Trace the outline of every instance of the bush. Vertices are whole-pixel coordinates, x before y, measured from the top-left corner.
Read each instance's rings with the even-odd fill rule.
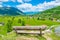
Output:
[[[39,16],[37,19],[38,20],[40,20]]]
[[[10,20],[8,20],[7,25],[7,32],[11,32],[12,30],[12,23],[14,23]]]
[[[25,26],[25,21],[22,21],[22,26]]]
[[[18,23],[21,23],[21,19],[18,19]]]
[[[14,18],[16,17],[12,17],[12,20],[16,19]]]

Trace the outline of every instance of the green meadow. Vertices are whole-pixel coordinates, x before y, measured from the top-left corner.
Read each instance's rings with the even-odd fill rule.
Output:
[[[50,26],[52,26],[52,25],[60,25],[60,22],[56,22],[57,21],[47,20],[46,18],[45,20],[38,19],[38,17],[35,17],[35,16],[0,16],[0,22],[5,24],[4,25],[0,26],[0,40],[16,40],[16,37],[17,37],[15,32],[14,33],[12,29],[13,26],[41,26],[41,25],[47,25],[48,27],[47,28],[49,28]],[[60,39],[60,37],[57,37],[56,35],[54,35],[54,31],[52,30],[53,31],[53,34],[49,35],[53,40],[59,40]],[[39,40],[47,40],[44,37],[40,37],[40,36],[33,36],[39,39]],[[30,35],[24,35],[28,37],[30,37]],[[11,33],[10,32],[11,32]],[[10,34],[9,33],[10,33]],[[2,36],[3,35],[3,36]],[[21,36],[20,36],[21,37]]]

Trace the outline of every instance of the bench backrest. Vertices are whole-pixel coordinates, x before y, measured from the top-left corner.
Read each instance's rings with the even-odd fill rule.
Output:
[[[42,30],[46,29],[46,27],[34,26],[16,26],[18,27],[14,26],[13,29],[16,30],[38,30],[42,29]]]
[[[40,34],[41,37],[43,33],[42,32],[44,29],[46,29],[46,27],[40,27],[40,26],[15,26],[13,28],[17,34],[20,34],[20,33],[29,33],[29,34]],[[31,31],[34,30],[34,32],[27,32],[28,30],[31,30]],[[23,30],[27,30],[27,31],[23,31]],[[37,32],[35,32],[35,30],[37,30]],[[21,31],[22,30],[22,31]],[[39,32],[38,32],[39,31]]]

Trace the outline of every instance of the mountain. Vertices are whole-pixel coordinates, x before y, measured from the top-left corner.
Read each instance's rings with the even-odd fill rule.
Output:
[[[24,15],[24,13],[16,8],[12,7],[0,7],[0,15]]]
[[[39,13],[37,12],[25,12],[26,15],[33,15]]]
[[[55,7],[51,9],[50,9],[40,12],[34,16],[38,16],[44,18],[60,18],[60,6],[56,7]]]

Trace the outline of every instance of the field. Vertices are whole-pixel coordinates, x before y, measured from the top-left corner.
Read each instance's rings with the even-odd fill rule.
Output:
[[[25,16],[0,16],[0,23],[4,23],[4,25],[0,26],[0,40],[15,40],[16,37],[19,37],[17,36],[16,35],[13,31],[14,30],[9,29],[13,27],[11,26],[34,26],[47,25],[48,27],[46,28],[48,28],[53,25],[60,25],[60,22],[58,22],[45,19],[47,20],[43,20],[37,18],[37,17]],[[53,30],[53,34],[49,35],[53,40],[59,40],[60,38],[60,37],[59,37],[55,35],[54,36],[54,32]],[[40,40],[47,40],[43,37],[35,36],[33,36],[39,39]],[[26,35],[29,37],[30,37],[30,35]],[[12,27],[7,27],[10,26]],[[9,31],[8,32],[8,30],[9,30]],[[10,32],[11,32],[11,33],[10,34]],[[24,36],[24,35],[23,34],[23,36]],[[21,37],[21,36],[20,35],[20,37]]]

